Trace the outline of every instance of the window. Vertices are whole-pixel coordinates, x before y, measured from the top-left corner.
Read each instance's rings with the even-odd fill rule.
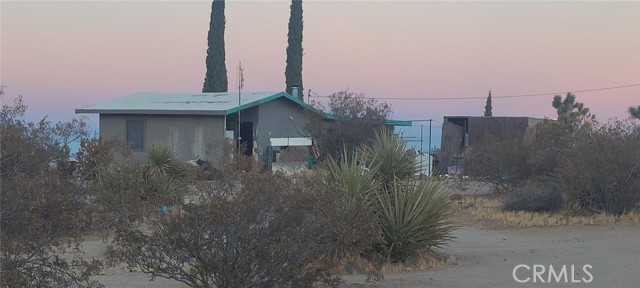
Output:
[[[127,120],[127,142],[129,146],[132,150],[136,150],[139,151],[144,149],[144,120]]]

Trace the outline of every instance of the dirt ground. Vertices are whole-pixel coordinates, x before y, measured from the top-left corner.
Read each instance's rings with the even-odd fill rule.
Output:
[[[451,266],[435,268],[424,271],[385,275],[385,281],[374,283],[367,283],[362,275],[344,275],[345,287],[613,287],[636,287],[640,281],[640,225],[617,224],[602,226],[574,226],[518,229],[514,230],[497,230],[476,226],[464,226],[453,233],[458,239],[447,249],[440,252],[453,258],[456,264]],[[593,277],[592,283],[519,283],[514,280],[512,274],[515,267],[520,264],[535,265],[554,266],[554,270],[566,265],[569,272],[571,264],[575,266],[576,281],[588,276],[582,270],[583,265],[590,264],[593,268],[589,270]],[[110,268],[94,278],[108,287],[185,287],[181,283],[159,278],[151,282],[146,275],[138,271],[131,272],[123,268]],[[105,247],[99,238],[85,242],[85,249],[89,256],[99,256]],[[531,272],[521,268],[516,275],[521,279],[531,276]],[[543,275],[546,282],[548,273]]]
[[[461,228],[454,233],[458,238],[448,249],[440,252],[453,256],[457,264],[418,272],[385,275],[385,281],[372,285],[364,282],[365,276],[344,276],[343,279],[352,287],[364,286],[369,287],[636,287],[640,281],[640,225],[610,225],[606,226],[579,226],[544,228],[532,228],[513,230],[498,230],[467,226]],[[575,281],[589,277],[582,271],[583,265],[590,264],[593,268],[587,270],[594,276],[591,283],[551,283],[519,283],[514,280],[512,274],[515,267],[520,264],[525,264],[531,267],[536,264],[546,266],[553,265],[554,269],[561,269],[563,264],[570,270],[571,264],[575,265]],[[533,274],[522,268],[517,271],[517,277],[522,280]],[[543,274],[546,282],[548,274]]]
[[[345,282],[344,287],[605,287],[609,288],[639,287],[640,279],[640,224],[579,225],[550,227],[516,228],[509,229],[499,228],[490,221],[474,219],[468,209],[457,207],[454,218],[461,227],[453,233],[458,239],[445,249],[439,249],[439,253],[449,258],[455,264],[420,271],[391,274],[385,274],[385,280],[377,283],[367,283],[365,275],[346,275],[342,277]],[[93,277],[107,287],[187,287],[179,282],[158,278],[149,282],[149,277],[139,271],[130,271],[123,267],[104,269],[101,275]],[[549,266],[558,271],[565,265],[569,275],[574,265],[573,280],[581,283],[571,283],[572,279],[571,275],[567,276],[568,284],[563,281],[550,283],[532,282],[534,265],[544,265],[546,273],[541,275],[545,282],[549,280]],[[456,189],[456,193],[474,198],[483,195],[489,194],[489,187],[472,183],[461,189]],[[86,256],[100,258],[105,246],[101,239],[95,238],[84,242]],[[531,276],[529,283],[518,283],[513,277],[514,268],[520,264],[528,265],[529,269],[521,268],[517,271],[517,277],[522,280]],[[588,284],[581,281],[583,277],[589,278],[583,270],[583,265],[592,265],[588,271],[592,276],[592,281]]]

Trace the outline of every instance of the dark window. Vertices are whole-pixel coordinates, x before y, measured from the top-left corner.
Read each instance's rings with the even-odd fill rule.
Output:
[[[127,120],[127,142],[129,146],[132,150],[144,150],[144,120]]]

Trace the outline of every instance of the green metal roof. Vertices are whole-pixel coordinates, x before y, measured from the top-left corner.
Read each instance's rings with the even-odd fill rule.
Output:
[[[190,115],[228,115],[237,112],[239,108],[238,103],[238,92],[226,92],[222,93],[138,93],[77,109],[76,113],[126,114],[159,114]],[[335,116],[321,111],[316,108],[285,92],[241,92],[241,98],[240,109],[243,110],[280,98],[285,98],[303,107],[324,115],[326,119],[334,120]],[[397,126],[412,126],[412,121],[387,120],[385,124]]]

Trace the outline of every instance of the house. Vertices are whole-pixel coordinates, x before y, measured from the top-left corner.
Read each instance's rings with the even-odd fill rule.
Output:
[[[446,169],[447,174],[463,174],[464,170],[459,163],[464,157],[467,147],[482,142],[485,137],[491,135],[499,140],[518,139],[524,138],[528,129],[544,121],[544,119],[526,117],[460,116],[445,116],[443,122],[441,144],[441,149],[444,155],[440,155],[441,160],[439,169]]]
[[[303,148],[290,149],[302,151],[307,154],[311,141],[304,129],[306,125],[309,111],[321,112],[285,92],[227,92],[223,93],[139,93],[78,109],[75,113],[99,113],[99,132],[101,138],[119,138],[127,142],[138,158],[144,159],[146,151],[154,144],[165,144],[172,148],[181,160],[200,159],[215,162],[220,158],[221,149],[209,151],[212,143],[224,143],[226,139],[232,142],[240,137],[240,142],[245,149],[244,154],[260,159],[270,167],[271,163],[281,158],[273,154],[283,151],[286,146],[271,146],[283,143],[295,143],[296,147],[307,145]],[[389,121],[393,125],[412,125],[405,121]],[[300,155],[297,161],[303,156],[306,162],[306,155]],[[325,115],[325,119],[330,119],[330,115]]]

